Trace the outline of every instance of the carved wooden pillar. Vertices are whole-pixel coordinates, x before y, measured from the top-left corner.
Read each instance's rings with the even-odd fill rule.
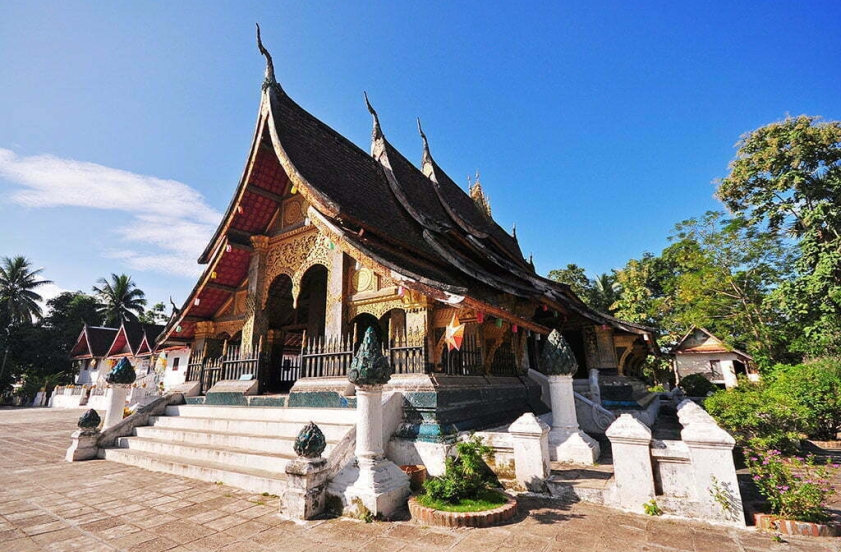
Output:
[[[345,281],[344,254],[336,247],[328,252],[329,267],[328,274],[326,300],[325,323],[325,334],[331,336],[339,336],[343,334],[343,329],[344,303],[343,299],[345,286]]]
[[[207,339],[212,338],[214,334],[215,326],[212,321],[202,321],[197,323],[194,336],[194,341],[191,347],[192,353],[198,356],[199,360],[203,360],[207,341]]]
[[[613,336],[614,330],[610,326],[595,326],[596,339],[598,347],[599,357],[599,368],[618,369],[618,364]]]
[[[268,247],[268,236],[251,236],[253,249],[248,272],[248,288],[246,321],[242,330],[242,350],[248,351],[260,344],[261,338],[264,338],[267,330],[267,318],[263,308],[264,300],[263,293]]]

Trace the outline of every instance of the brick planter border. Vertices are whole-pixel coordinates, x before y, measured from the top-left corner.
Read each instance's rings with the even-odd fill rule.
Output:
[[[777,532],[786,535],[806,536],[819,537],[834,537],[841,536],[841,525],[833,523],[825,524],[784,519],[768,514],[754,514],[755,523],[758,530]]]
[[[507,502],[503,505],[493,509],[476,512],[449,512],[426,507],[419,504],[414,496],[409,499],[408,504],[413,522],[428,525],[450,527],[487,527],[504,523],[512,519],[517,513],[517,502],[515,498],[507,495]]]

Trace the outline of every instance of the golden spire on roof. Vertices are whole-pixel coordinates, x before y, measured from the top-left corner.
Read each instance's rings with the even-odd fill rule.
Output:
[[[468,192],[470,197],[476,204],[480,211],[488,217],[491,218],[491,209],[488,197],[484,192],[481,185],[479,172],[477,169],[475,177],[475,182],[471,184],[471,178],[468,174]]]

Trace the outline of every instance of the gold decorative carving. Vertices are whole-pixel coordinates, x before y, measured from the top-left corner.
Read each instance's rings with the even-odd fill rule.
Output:
[[[196,339],[199,339],[211,337],[215,333],[214,329],[215,325],[213,321],[202,321],[196,323],[195,336]]]
[[[329,255],[329,240],[316,232],[307,232],[294,235],[275,244],[269,249],[266,265],[266,276],[263,281],[263,291],[262,295],[264,306],[268,295],[268,289],[277,276],[284,274],[290,277],[292,281],[292,291],[293,299],[297,304],[297,298],[300,291],[301,280],[305,271],[317,264],[323,264],[329,271],[331,267]]]
[[[351,285],[354,292],[361,292],[375,289],[374,283],[375,279],[373,272],[370,269],[364,268],[359,269],[361,270],[355,271],[351,279]]]
[[[379,319],[389,311],[395,309],[405,309],[401,298],[370,303],[358,304],[351,304],[348,308],[348,320],[351,320],[360,314],[366,313],[374,316]]]
[[[284,228],[300,223],[305,219],[304,214],[305,210],[303,206],[303,200],[299,199],[292,199],[285,202],[284,201],[282,222]]]
[[[269,240],[268,236],[260,235],[254,235],[256,236],[251,236],[250,240],[254,249],[258,253],[264,253],[268,250],[269,244]]]
[[[245,322],[245,318],[240,318],[238,319],[225,321],[223,322],[215,322],[215,334],[225,333],[232,337],[241,330],[242,330]]]

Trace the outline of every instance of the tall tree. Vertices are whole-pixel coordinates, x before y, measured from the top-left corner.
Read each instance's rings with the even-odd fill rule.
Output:
[[[775,296],[785,316],[803,326],[803,336],[794,346],[802,352],[816,356],[841,353],[841,121],[822,122],[819,117],[801,115],[770,124],[743,136],[738,144],[737,156],[730,166],[730,174],[719,182],[717,195],[733,213],[743,216],[755,225],[767,225],[769,230],[790,236],[797,240],[800,252],[796,278],[779,286]]]
[[[615,312],[615,304],[620,296],[621,285],[616,281],[615,274],[602,273],[593,280],[593,285],[590,291],[590,305],[594,308],[600,311],[611,314]]]
[[[43,299],[35,290],[43,285],[53,283],[48,280],[39,279],[42,269],[33,269],[30,261],[21,255],[12,258],[4,257],[0,262],[0,321],[7,325],[19,325],[23,323],[30,323],[35,319],[40,319],[42,314],[39,302]]]
[[[142,314],[139,318],[141,322],[148,324],[165,324],[169,318],[166,312],[166,305],[162,302],[158,302]]]
[[[139,316],[144,315],[144,308],[146,304],[145,293],[136,286],[129,275],[122,274],[111,274],[110,282],[103,277],[98,280],[99,287],[94,285],[93,289],[100,304],[100,312],[107,324],[118,325],[125,320],[137,322]]]
[[[548,274],[548,278],[567,285],[579,297],[586,302],[588,302],[592,287],[592,283],[585,273],[585,269],[573,263],[569,263],[564,269],[559,269],[551,270]]]
[[[64,292],[51,299],[47,303],[47,315],[43,318],[44,325],[48,330],[56,334],[62,351],[67,354],[74,344],[84,324],[98,326],[102,324],[103,318],[100,312],[100,306],[95,297],[86,294],[80,291],[74,292]]]

